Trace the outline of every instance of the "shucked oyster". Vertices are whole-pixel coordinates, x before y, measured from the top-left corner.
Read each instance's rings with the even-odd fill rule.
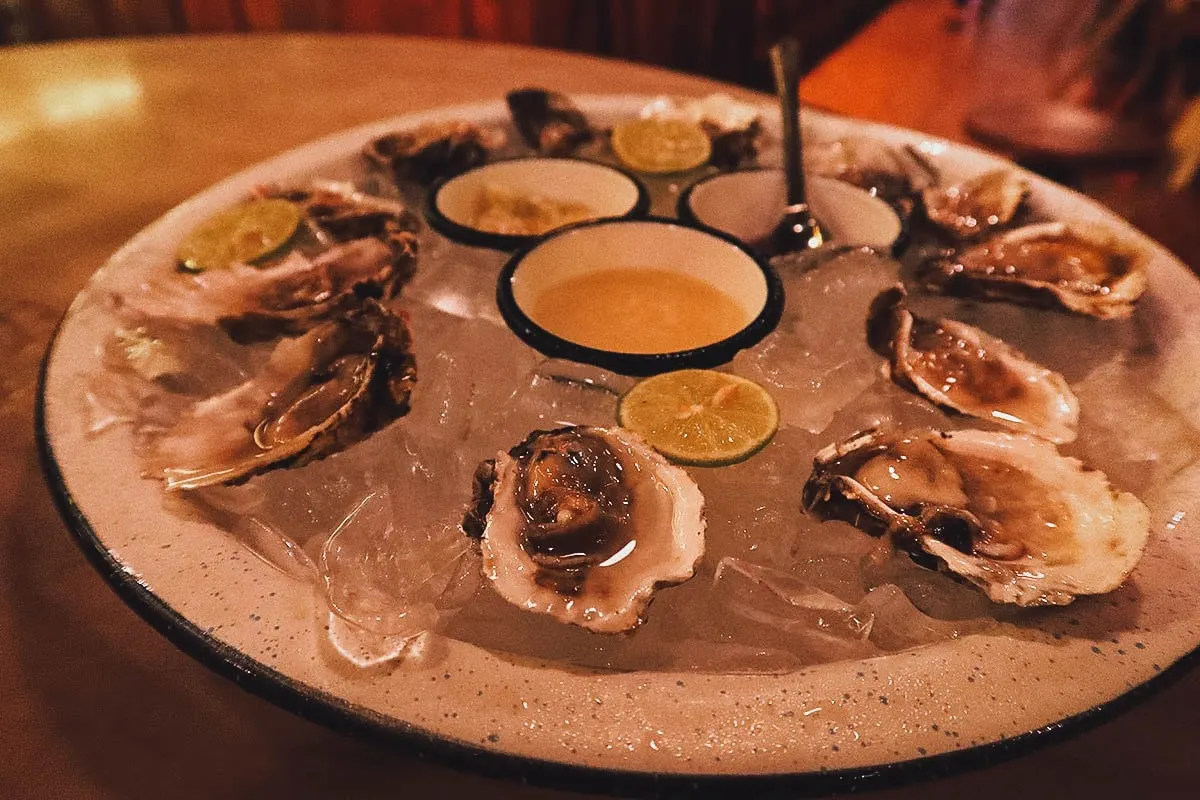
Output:
[[[359,306],[365,298],[390,299],[415,271],[415,237],[403,233],[392,240],[391,246],[376,238],[358,239],[334,246],[313,259],[295,251],[272,267],[260,268],[237,264],[229,268],[192,275],[173,273],[147,285],[144,291],[116,298],[121,311],[126,317],[167,319],[177,322],[220,326],[239,342],[267,340],[277,336],[299,334],[328,319]]]
[[[492,151],[503,145],[505,138],[502,133],[465,121],[429,122],[412,129],[388,134],[373,140],[364,147],[363,154],[367,161],[385,171],[396,183],[413,182],[425,186],[438,179],[452,177],[487,162]]]
[[[261,197],[285,199],[300,206],[306,220],[315,230],[322,244],[374,237],[393,247],[398,255],[403,255],[414,247],[411,235],[419,230],[419,219],[400,202],[359,192],[352,185],[334,182],[317,182],[304,188],[265,187],[256,194]]]
[[[975,239],[980,238],[1010,224],[1030,191],[1028,182],[1010,170],[1000,169],[984,173],[966,181],[948,186],[930,185],[923,190],[922,195],[927,218],[932,222],[958,239]]]
[[[1080,405],[1062,376],[1032,361],[1015,348],[973,326],[949,319],[931,321],[915,316],[906,308],[904,287],[899,285],[880,294],[872,303],[867,322],[867,339],[872,348],[889,359],[890,377],[899,385],[923,396],[938,406],[993,422],[1016,431],[1033,433],[1058,444],[1075,440]]]
[[[666,461],[631,432],[620,428],[573,427],[535,433],[505,454],[481,464],[476,476],[476,500],[462,527],[469,535],[480,537],[484,572],[500,595],[518,607],[547,614],[597,632],[612,633],[636,628],[657,586],[687,581],[704,551],[703,497],[688,473]]]
[[[165,477],[168,490],[193,489],[211,485],[237,483],[269,469],[300,465],[348,447],[407,412],[416,374],[407,321],[368,298],[360,307],[297,338],[280,341],[259,376],[227,392],[199,402],[150,444],[150,472]]]
[[[981,588],[992,601],[1028,606],[1069,604],[1077,595],[1100,594],[1116,589],[1134,568],[1147,542],[1149,523],[1147,508],[1133,495],[1113,489],[1102,472],[1085,470],[1078,460],[1061,456],[1052,444],[1027,436],[971,430],[948,433],[924,431],[889,436],[873,430],[819,451],[804,491],[804,506],[824,516],[845,519],[871,532],[886,532],[901,548],[933,556],[947,569]]]
[[[976,297],[988,300],[1005,300],[1028,305],[1059,308],[1104,319],[1130,317],[1136,301],[1147,288],[1146,255],[1124,244],[1103,229],[1075,223],[1054,222],[1027,226],[1009,231],[963,249],[934,263],[925,274],[930,285],[949,294]]]
[[[594,139],[594,133],[585,115],[564,95],[538,88],[525,88],[508,92],[506,99],[515,127],[528,145],[543,156],[564,156],[573,154],[576,149]]]
[[[831,177],[857,186],[886,201],[892,206],[903,221],[911,216],[919,193],[918,188],[929,178],[920,164],[914,164],[912,158],[878,140],[865,137],[847,137],[839,140],[815,141],[805,147],[805,168],[815,174]]]

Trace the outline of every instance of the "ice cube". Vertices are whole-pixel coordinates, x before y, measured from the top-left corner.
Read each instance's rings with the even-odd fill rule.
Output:
[[[461,594],[455,582],[477,573],[463,571],[460,562],[473,556],[471,541],[454,525],[422,527],[405,524],[402,515],[408,507],[395,505],[387,489],[376,489],[363,498],[325,542],[319,562],[329,608],[339,616],[371,633],[397,637],[410,637],[433,628],[447,608],[443,599],[448,590]]]
[[[817,433],[824,429],[842,406],[848,403],[877,381],[882,360],[869,349],[865,336],[865,321],[870,304],[876,295],[898,281],[899,265],[890,259],[857,249],[833,258],[812,270],[802,265],[786,265],[781,274],[788,300],[779,327],[759,345],[738,355],[731,365],[733,371],[765,386],[779,405],[782,424]]]
[[[1200,453],[1200,435],[1185,418],[1154,391],[1154,374],[1151,368],[1120,360],[1113,360],[1093,370],[1085,380],[1073,386],[1081,407],[1080,438],[1071,449],[1090,465],[1105,465],[1105,471],[1115,484],[1136,494],[1165,481],[1195,460]]]
[[[776,637],[786,638],[789,649],[824,653],[824,659],[862,657],[875,653],[867,640],[875,623],[874,613],[817,588],[785,571],[729,557],[719,561],[713,581],[713,592],[723,599],[729,610],[746,622],[767,627]]]
[[[461,319],[485,319],[499,326],[504,326],[495,302],[497,282],[500,270],[510,254],[483,248],[470,247],[456,243],[427,231],[421,238],[419,245],[420,265],[413,279],[404,289],[404,296],[415,304],[425,305]]]
[[[294,578],[305,581],[314,581],[317,576],[317,568],[298,542],[282,531],[274,521],[280,517],[260,484],[250,484],[235,487],[215,486],[173,496],[175,501],[230,533],[262,560]]]
[[[356,667],[367,669],[391,662],[402,657],[408,658],[417,655],[423,649],[427,634],[406,635],[380,634],[361,627],[330,611],[328,615],[328,639],[335,651]]]

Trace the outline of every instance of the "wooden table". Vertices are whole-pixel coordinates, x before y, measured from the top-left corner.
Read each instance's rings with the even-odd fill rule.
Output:
[[[5,221],[0,272],[0,346],[9,362],[0,380],[0,655],[0,686],[6,700],[0,719],[0,798],[149,798],[387,796],[567,797],[572,795],[452,772],[383,746],[356,741],[306,722],[242,691],[184,656],[124,607],[73,546],[52,507],[35,460],[31,428],[32,388],[37,362],[54,321],[107,255],[160,213],[221,177],[295,144],[365,121],[420,108],[496,97],[515,85],[540,82],[570,92],[706,93],[714,88],[708,81],[632,65],[527,49],[415,39],[276,36],[112,41],[0,50],[0,201]],[[1180,794],[1200,783],[1195,716],[1200,707],[1200,674],[1193,675],[1099,729],[1008,764],[877,797],[1001,797],[1145,791],[1149,785]]]

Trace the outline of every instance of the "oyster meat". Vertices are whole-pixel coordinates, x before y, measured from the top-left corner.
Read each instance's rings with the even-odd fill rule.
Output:
[[[911,158],[877,140],[863,137],[847,137],[842,139],[811,143],[805,147],[805,169],[815,174],[830,177],[855,185],[888,202],[896,211],[902,222],[908,220],[914,210],[919,193],[918,187],[929,179],[921,165],[915,164]]]
[[[603,633],[626,631],[638,626],[657,586],[687,581],[704,552],[703,496],[687,472],[670,464],[634,434],[621,428],[572,427],[535,433],[513,449],[481,464],[476,476],[476,501],[463,523],[465,532],[480,539],[484,573],[500,596],[522,609],[549,614],[560,620]]]
[[[805,507],[822,516],[844,519],[873,533],[884,533],[919,559],[931,556],[946,569],[982,589],[992,601],[1028,606],[1067,605],[1080,595],[1100,594],[1116,589],[1132,571],[1144,550],[1149,530],[1148,510],[1135,496],[1113,489],[1104,473],[1085,469],[1078,460],[1060,455],[1052,444],[1030,436],[972,430],[950,432],[922,431],[889,435],[876,430],[866,432],[819,451],[803,495]]]
[[[593,140],[594,133],[586,117],[565,95],[539,88],[525,88],[508,92],[506,99],[515,127],[527,144],[543,156],[567,156],[572,154],[581,146]]]
[[[427,123],[412,129],[388,134],[373,140],[364,147],[363,154],[369,163],[383,170],[398,184],[412,182],[426,186],[439,179],[452,177],[487,162],[491,156],[491,152],[504,145],[505,137],[501,132],[483,127],[470,122],[453,121]]]
[[[1000,169],[984,173],[966,181],[948,186],[930,185],[923,190],[922,197],[926,214],[929,220],[941,229],[961,240],[981,238],[1009,225],[1028,196],[1030,189],[1028,181],[1010,170]]]
[[[712,148],[709,163],[718,169],[731,170],[753,165],[757,161],[759,145],[763,130],[759,109],[755,106],[739,102],[724,94],[714,94],[685,105],[684,112],[703,129],[710,139]]]
[[[1127,245],[1102,228],[1076,223],[1051,222],[1017,228],[963,248],[952,255],[936,260],[925,272],[930,287],[949,294],[1062,309],[1103,319],[1126,318],[1132,314],[1134,304],[1147,288],[1146,254]]]
[[[147,472],[165,478],[167,490],[195,489],[216,484],[233,484],[270,469],[301,465],[350,446],[407,412],[416,375],[411,339],[405,318],[389,311],[369,298],[358,307],[296,339],[284,339],[275,348],[260,374],[225,393],[199,401],[150,443]]]
[[[926,398],[940,407],[993,422],[1015,431],[1032,433],[1058,444],[1075,440],[1080,405],[1062,376],[1028,359],[1021,351],[973,326],[949,319],[933,321],[913,315],[905,305],[906,292],[901,284],[881,293],[872,303],[867,322],[867,340],[874,350],[889,359],[889,375],[895,383]]]

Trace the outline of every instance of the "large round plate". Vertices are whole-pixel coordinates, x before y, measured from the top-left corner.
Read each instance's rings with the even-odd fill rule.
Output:
[[[939,772],[1023,750],[1128,698],[1193,651],[1200,640],[1200,543],[1190,528],[1200,494],[1200,471],[1192,467],[1175,477],[1169,508],[1160,508],[1153,519],[1152,543],[1121,602],[1098,601],[1085,614],[1057,616],[1044,635],[1019,639],[980,634],[871,660],[832,663],[786,674],[594,673],[510,659],[459,641],[440,641],[425,658],[364,672],[340,664],[325,652],[312,588],[275,571],[217,528],[166,513],[159,484],[140,479],[130,433],[122,428],[88,439],[78,397],[84,378],[95,366],[106,319],[86,302],[86,290],[68,312],[48,353],[40,400],[39,433],[46,473],[65,517],[86,553],[127,602],[182,649],[246,687],[291,710],[332,725],[411,743],[471,768],[519,774],[526,779],[643,792],[693,785],[785,780],[813,792]],[[498,121],[507,113],[500,101],[385,120],[312,143],[240,173],[181,204],[115,253],[101,272],[136,272],[169,261],[176,244],[196,221],[234,202],[258,183],[344,175],[364,142],[385,132],[448,116]],[[1064,218],[1105,222],[1154,250],[1150,294],[1142,302],[1153,309],[1166,362],[1183,376],[1196,374],[1200,284],[1175,258],[1095,203],[1035,176],[1029,176],[1046,212]],[[807,120],[821,139],[855,134],[924,147],[954,177],[1005,164],[990,155],[909,132],[812,113]],[[598,120],[633,114],[647,98],[576,98]]]

